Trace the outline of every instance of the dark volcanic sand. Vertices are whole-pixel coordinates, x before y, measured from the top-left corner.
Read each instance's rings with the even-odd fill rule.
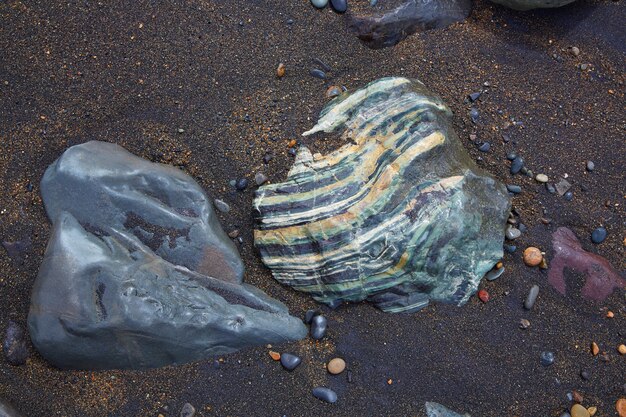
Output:
[[[484,158],[480,164],[504,182],[522,185],[525,191],[512,200],[529,229],[516,243],[521,249],[532,244],[552,254],[550,234],[559,226],[568,226],[580,237],[584,248],[605,256],[618,270],[624,271],[625,140],[624,75],[626,50],[625,1],[580,1],[564,8],[520,14],[479,0],[469,20],[445,29],[415,35],[393,49],[371,51],[345,30],[345,17],[312,8],[307,0],[185,1],[4,1],[0,2],[0,240],[33,239],[25,261],[19,266],[0,249],[0,329],[3,334],[10,318],[25,325],[30,292],[51,229],[39,196],[39,182],[45,169],[70,145],[93,139],[116,142],[150,160],[178,165],[196,178],[211,196],[225,199],[234,209],[222,217],[225,230],[239,229],[245,241],[240,249],[247,268],[246,280],[286,303],[294,314],[302,316],[315,302],[275,282],[252,248],[251,190],[234,193],[227,182],[263,170],[273,182],[283,180],[292,161],[286,143],[312,126],[325,102],[323,82],[307,75],[314,56],[331,64],[333,80],[353,90],[378,77],[393,75],[417,77],[446,100],[455,113],[455,127],[472,156]],[[506,273],[496,281],[483,283],[493,300],[484,305],[475,297],[463,308],[436,304],[412,315],[385,315],[368,304],[352,305],[328,312],[330,335],[320,343],[308,339],[273,349],[301,354],[304,363],[292,373],[284,371],[261,347],[219,358],[219,368],[211,361],[144,372],[66,372],[51,368],[34,352],[26,366],[13,367],[0,360],[0,394],[30,416],[176,416],[185,402],[193,404],[201,416],[424,416],[423,402],[436,401],[474,416],[557,416],[570,405],[565,395],[574,388],[584,395],[586,406],[597,406],[600,416],[613,416],[615,400],[624,396],[626,365],[615,348],[626,339],[624,292],[616,292],[602,304],[580,299],[582,276],[568,272],[569,295],[565,298],[547,285],[547,272],[523,266],[520,251],[505,257]],[[575,199],[568,203],[525,176],[510,177],[505,153],[516,149],[535,173],[544,172],[553,179],[568,173]],[[477,104],[481,114],[479,126],[470,122],[465,96],[480,89],[485,80],[492,85]],[[346,360],[354,380],[326,374],[323,363],[337,354]],[[332,387],[340,396],[335,406],[322,403],[310,394],[317,385]],[[325,152],[340,146],[335,136],[305,140],[314,150]],[[530,313],[521,306],[532,284],[542,287],[538,301]],[[589,233],[600,224],[606,226],[609,238],[600,245],[590,244]],[[471,132],[492,143],[491,153],[480,153],[467,138]],[[591,340],[609,353],[608,364],[588,352]],[[504,123],[512,118],[524,124],[506,130],[513,141],[505,145],[501,139]],[[556,363],[545,369],[538,358],[543,350],[555,351]],[[286,77],[278,80],[274,73],[280,61],[286,65]],[[267,167],[261,161],[267,149],[276,155]],[[533,323],[528,331],[517,328],[521,317]],[[593,174],[584,170],[588,158],[596,162]],[[582,50],[577,58],[567,51],[573,44]],[[579,378],[581,368],[591,373],[589,382]],[[616,313],[614,320],[605,319],[606,307]],[[553,219],[547,226],[539,220],[543,216]]]

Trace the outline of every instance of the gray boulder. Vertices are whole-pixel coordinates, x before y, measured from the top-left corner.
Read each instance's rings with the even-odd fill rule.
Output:
[[[77,369],[149,368],[188,362],[235,351],[244,347],[304,338],[307,329],[299,319],[289,316],[286,306],[239,280],[241,262],[237,252],[223,232],[205,195],[193,180],[178,170],[140,160],[116,145],[91,142],[71,148],[47,170],[42,186],[45,205],[54,223],[51,237],[32,293],[28,324],[32,342],[44,358],[57,367]],[[143,221],[129,224],[129,219],[134,212]],[[174,240],[167,231],[180,232]],[[84,190],[83,200],[74,187]],[[66,201],[61,201],[64,189],[67,195]],[[215,271],[217,275],[209,275],[205,271]]]

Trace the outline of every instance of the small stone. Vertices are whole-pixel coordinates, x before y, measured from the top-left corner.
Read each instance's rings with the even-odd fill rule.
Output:
[[[588,372],[584,370],[581,370],[580,375],[582,379],[586,381],[590,379],[590,376]]]
[[[622,344],[620,346],[619,344],[617,351],[622,355],[626,355],[626,345]]]
[[[327,369],[330,374],[337,375],[343,372],[346,366],[346,364],[344,360],[340,358],[333,358],[333,359],[329,361],[327,365]]]
[[[570,52],[575,56],[579,56],[580,52],[580,49],[578,47],[574,46],[570,48]]]
[[[593,243],[598,244],[602,243],[606,238],[607,236],[607,232],[605,228],[601,227],[599,227],[593,231],[591,235],[591,239]]]
[[[538,285],[533,285],[530,290],[525,301],[524,306],[527,310],[531,310],[533,307],[535,303],[539,293],[539,289],[540,289]]]
[[[504,249],[509,253],[513,253],[517,250],[517,246],[513,245],[504,245]]]
[[[566,412],[565,412],[561,414],[560,417],[571,417],[570,413]]]
[[[279,361],[281,358],[281,354],[278,352],[273,351],[269,351],[269,354],[271,358],[275,361]]]
[[[3,350],[6,360],[10,365],[17,366],[24,365],[28,357],[28,350],[26,342],[25,332],[20,325],[9,319],[3,343]]]
[[[597,356],[599,353],[599,347],[596,342],[592,342],[591,345],[591,351],[593,356]]]
[[[553,184],[546,183],[545,185],[548,192],[552,194],[554,194],[556,193],[556,189]]]
[[[509,143],[511,139],[510,136],[511,135],[506,134],[502,134],[501,136],[504,143]]]
[[[471,102],[475,102],[480,97],[482,93],[480,92],[476,92],[469,94],[469,96],[468,96]]]
[[[574,404],[570,410],[571,417],[590,417],[590,415],[588,411],[582,405],[578,404]]]
[[[539,249],[535,247],[529,247],[524,250],[523,257],[524,263],[528,266],[533,267],[539,265],[543,259],[543,255]]]
[[[555,358],[553,353],[549,351],[545,351],[540,353],[541,364],[546,367],[552,365],[554,362]]]
[[[270,164],[268,163],[273,159],[273,155],[269,152],[265,154],[263,158],[263,162],[266,164]]]
[[[521,231],[515,227],[509,226],[506,230],[505,235],[508,240],[513,240],[519,238],[521,235]]]
[[[587,411],[588,411],[590,416],[594,416],[597,412],[597,407],[593,406],[589,407],[588,406]]]
[[[310,334],[313,339],[318,340],[322,339],[325,336],[327,328],[327,320],[323,315],[318,315],[313,318],[311,324]]]
[[[512,161],[517,158],[517,156],[515,152],[509,152],[506,157],[507,157],[508,160]]]
[[[588,64],[586,63],[582,63],[584,64],[580,64],[580,69],[583,70],[587,70],[588,66]]]
[[[276,73],[277,77],[282,78],[285,74],[285,66],[283,63],[279,63],[278,67],[277,68]]]
[[[316,310],[310,309],[305,313],[305,323],[310,325],[314,317],[320,314],[320,312]]]
[[[309,72],[309,73],[312,77],[317,78],[322,80],[326,80],[327,79],[326,75],[322,70],[316,69],[311,69]]]
[[[328,0],[311,0],[311,2],[315,8],[322,9],[327,6],[328,2]]]
[[[569,191],[564,194],[564,199],[567,201],[571,201],[573,199],[573,195],[572,191]]]
[[[571,187],[571,185],[567,180],[563,179],[562,179],[557,183],[555,185],[556,190],[559,195],[559,196],[563,196]]]
[[[344,13],[347,9],[347,0],[330,0],[331,5],[334,10],[339,13]]]
[[[587,171],[591,172],[595,169],[595,165],[593,161],[587,161],[586,166]]]
[[[489,152],[491,146],[489,142],[484,142],[477,148],[482,152]]]
[[[239,230],[236,229],[229,232],[228,235],[231,239],[234,239],[238,237],[239,235]]]
[[[255,176],[255,183],[259,186],[267,182],[268,181],[268,177],[262,173],[256,173]]]
[[[523,159],[518,156],[512,161],[510,169],[510,173],[514,175],[518,173],[522,170],[524,163]]]
[[[181,128],[179,128],[177,129],[178,133],[182,133],[181,134],[185,132],[185,130]]]
[[[336,86],[329,86],[325,94],[327,98],[333,98],[338,96],[342,94],[344,92],[343,91],[340,87]]]
[[[248,180],[244,178],[240,178],[242,179],[238,179],[235,185],[236,189],[242,191],[246,189],[248,185]]]
[[[529,320],[525,319],[521,319],[520,322],[520,328],[525,330],[529,328],[531,324]]]
[[[297,152],[295,148],[291,148],[288,150],[288,154],[294,157],[296,156]]]
[[[189,403],[185,403],[181,410],[180,415],[180,417],[194,417],[196,412],[195,408],[190,404]]]
[[[293,354],[289,353],[284,353],[280,355],[280,361],[282,366],[286,369],[290,371],[294,370],[295,368],[299,366],[301,362],[301,358]]]
[[[485,275],[485,278],[489,281],[493,281],[500,277],[504,272],[505,268],[501,266],[499,268],[496,266]]]
[[[606,316],[608,318],[614,318],[614,313],[611,311],[607,311]]]
[[[626,417],[626,399],[622,398],[621,398],[619,399],[618,399],[615,405],[615,407],[618,413],[619,417]]]
[[[518,194],[522,192],[522,188],[520,186],[516,185],[508,184],[506,187],[508,191],[514,194]]]
[[[215,199],[214,201],[214,205],[217,210],[223,213],[228,213],[230,209],[230,207],[227,203],[222,200],[218,199]]]
[[[332,390],[328,388],[322,387],[317,387],[312,390],[312,392],[313,396],[321,400],[332,404],[336,402],[337,400],[337,394]]]
[[[488,302],[490,298],[489,293],[485,290],[483,289],[478,292],[478,297],[483,303],[487,303]]]
[[[572,401],[574,401],[576,403],[582,403],[584,399],[584,398],[581,393],[575,390],[572,390]]]
[[[472,122],[476,123],[479,117],[479,110],[473,107],[470,110],[470,117],[472,121]]]
[[[548,265],[547,261],[545,257],[543,257],[540,264],[539,263],[539,268],[544,270],[548,269]]]
[[[535,176],[535,180],[538,182],[543,183],[547,183],[549,180],[548,176],[544,174],[538,174]]]

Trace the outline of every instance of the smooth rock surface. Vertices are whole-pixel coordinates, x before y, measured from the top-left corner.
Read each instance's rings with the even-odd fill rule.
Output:
[[[591,239],[593,243],[597,244],[601,243],[606,239],[607,233],[606,229],[602,227],[599,227],[593,231],[591,235]]]
[[[345,370],[346,364],[344,360],[340,358],[333,358],[333,359],[329,361],[327,365],[327,369],[329,373],[335,375],[339,374]]]
[[[533,285],[530,290],[525,301],[524,306],[527,310],[528,310],[532,309],[535,303],[538,296],[539,292],[540,289],[538,285]]]
[[[301,358],[293,354],[289,353],[282,353],[280,357],[280,361],[282,366],[286,369],[290,371],[294,370],[294,369],[300,365],[302,361]]]
[[[322,9],[323,8],[327,6],[328,2],[328,0],[311,0],[311,2],[314,7]]]
[[[513,9],[524,11],[532,9],[541,8],[553,8],[560,7],[566,5],[575,1],[576,0],[490,0],[492,1],[506,6]]]
[[[187,176],[178,170],[140,160],[116,145],[91,142],[71,148],[49,168],[42,182],[44,203],[53,223],[51,235],[32,293],[28,322],[32,343],[45,359],[57,367],[79,369],[146,368],[188,362],[235,351],[243,347],[298,339],[306,336],[306,328],[301,321],[289,315],[286,307],[252,286],[241,283],[238,266],[241,261],[222,230],[202,190]],[[172,240],[161,238],[155,224],[166,231],[181,227],[181,234],[188,237]],[[126,223],[136,209],[142,216],[141,227]],[[83,190],[85,197],[79,202],[76,189]],[[219,273],[214,276],[204,274],[208,269]],[[236,262],[223,263],[234,255]],[[86,197],[96,198],[96,202],[88,202]],[[224,247],[224,255],[216,252]],[[182,266],[172,261],[184,261]]]
[[[16,366],[25,364],[28,357],[28,350],[25,332],[21,326],[13,321],[9,319],[3,343],[3,350],[5,358],[9,364]]]
[[[312,318],[310,332],[311,337],[316,340],[322,339],[325,335],[327,330],[327,319],[321,315],[317,315]]]
[[[385,311],[394,312],[415,311],[425,306],[430,299],[462,305],[476,292],[479,281],[502,257],[503,236],[510,203],[505,187],[475,165],[451,127],[451,113],[447,106],[420,83],[403,78],[382,78],[361,89],[333,100],[322,112],[318,124],[304,135],[346,128],[343,139],[353,141],[320,159],[314,159],[307,147],[302,147],[286,182],[263,186],[257,190],[254,203],[258,225],[255,231],[255,244],[277,281],[311,294],[315,300],[329,304],[339,301],[369,300]],[[395,113],[403,116],[390,119]]]
[[[347,0],[330,0],[331,5],[334,10],[339,13],[343,13],[347,10],[348,4],[347,5]]]
[[[349,26],[368,47],[378,49],[393,46],[415,32],[445,27],[455,22],[463,20],[471,13],[471,0],[385,0],[382,11],[366,15],[355,15],[350,17]]]
[[[336,402],[337,400],[337,394],[332,390],[328,388],[324,387],[317,387],[312,390],[312,392],[313,396],[321,400],[332,404]]]
[[[468,414],[461,415],[447,408],[440,404],[433,402],[425,402],[425,406],[427,417],[470,417],[470,415]]]

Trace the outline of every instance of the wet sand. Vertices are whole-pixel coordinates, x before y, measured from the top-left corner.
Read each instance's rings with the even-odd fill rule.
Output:
[[[238,229],[244,241],[239,248],[247,269],[245,280],[287,304],[292,314],[303,316],[306,309],[318,307],[311,299],[274,282],[252,247],[252,189],[237,193],[227,182],[262,171],[274,182],[284,179],[292,161],[286,144],[295,137],[314,151],[327,152],[340,146],[338,135],[302,139],[299,135],[313,125],[326,100],[324,82],[307,75],[316,57],[332,66],[332,82],[353,90],[372,80],[392,75],[418,78],[446,101],[455,114],[454,127],[471,155],[482,158],[479,164],[504,182],[522,185],[523,193],[512,200],[528,230],[516,242],[519,251],[504,256],[505,274],[496,281],[482,283],[493,299],[485,305],[475,297],[465,306],[432,305],[412,315],[386,315],[365,303],[324,311],[329,320],[329,336],[319,343],[309,339],[272,348],[301,355],[304,363],[292,373],[283,370],[261,347],[189,365],[146,371],[70,372],[53,369],[33,351],[26,366],[13,367],[0,360],[0,394],[29,416],[176,416],[186,401],[194,405],[199,416],[424,416],[423,402],[436,401],[471,416],[557,416],[571,405],[566,395],[574,388],[585,396],[584,405],[598,407],[598,416],[615,416],[615,400],[626,395],[623,388],[626,365],[615,349],[626,340],[624,292],[616,292],[602,304],[581,299],[582,275],[566,272],[569,296],[561,296],[547,284],[547,272],[523,266],[520,250],[532,244],[552,255],[551,234],[561,225],[573,229],[586,249],[606,257],[620,272],[624,270],[625,205],[624,72],[626,65],[625,2],[582,0],[560,9],[521,13],[478,0],[469,19],[448,28],[415,35],[392,49],[369,50],[346,30],[346,17],[312,8],[307,1],[261,0],[240,1],[28,2],[9,0],[0,4],[0,241],[33,240],[23,263],[14,262],[0,249],[0,329],[3,333],[10,318],[25,326],[31,289],[51,230],[39,194],[39,182],[46,167],[71,145],[90,140],[112,141],[149,160],[177,165],[195,178],[210,196],[228,201],[232,211],[220,215],[225,231]],[[571,202],[552,194],[529,177],[510,177],[506,153],[513,150],[522,155],[528,167],[553,179],[567,174],[575,195]],[[336,355],[345,358],[354,379],[326,374],[324,363]],[[310,394],[318,384],[334,389],[340,397],[335,405],[324,404]],[[466,95],[486,89],[476,105],[481,114],[477,125],[471,123]],[[523,301],[532,284],[540,285],[541,292],[533,311],[524,310]],[[600,246],[592,244],[588,235],[602,224],[609,236]],[[589,343],[594,340],[610,355],[607,363],[590,354]],[[468,138],[471,133],[492,144],[490,153],[480,152]],[[556,354],[554,366],[542,367],[538,355],[546,349]],[[280,61],[286,65],[286,76],[279,80],[274,74]],[[529,330],[518,329],[522,317],[531,321]],[[587,159],[596,162],[592,174],[584,170]],[[275,156],[267,166],[262,161],[267,151]],[[573,45],[581,49],[577,58],[567,50]],[[590,373],[589,382],[579,376],[581,369]],[[607,308],[616,314],[611,320],[605,318]],[[523,123],[504,129],[512,119]]]

